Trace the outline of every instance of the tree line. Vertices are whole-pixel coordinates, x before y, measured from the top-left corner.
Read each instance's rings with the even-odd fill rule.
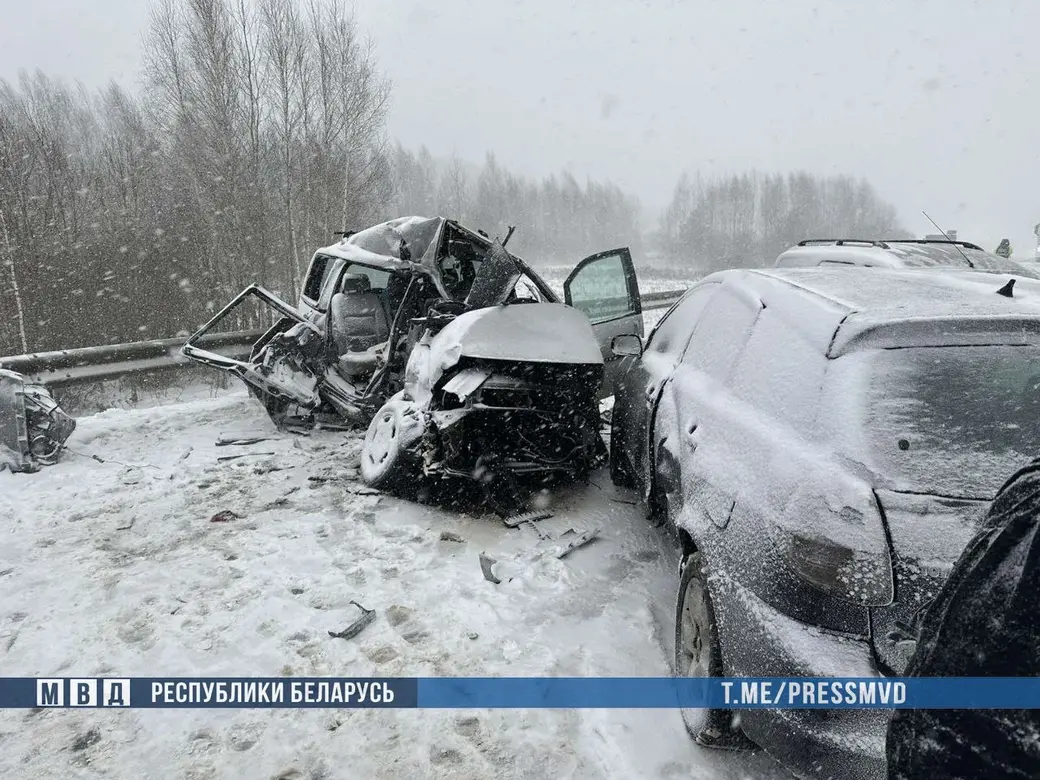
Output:
[[[805,172],[796,172],[786,175],[751,172],[710,179],[682,174],[671,201],[662,218],[657,237],[659,248],[667,257],[686,259],[704,273],[726,268],[766,266],[774,262],[779,253],[806,238],[903,238],[910,237],[899,221],[894,207],[881,199],[869,182],[842,175],[821,177]]]
[[[416,153],[386,140],[385,122],[391,91],[368,41],[338,0],[157,0],[145,37],[143,86],[132,92],[115,83],[98,92],[51,79],[43,73],[23,74],[14,84],[0,79],[0,355],[187,335],[250,282],[258,282],[294,303],[303,270],[315,249],[333,242],[335,231],[355,230],[393,216],[441,214],[498,237],[517,226],[510,248],[534,264],[574,262],[592,251],[625,244],[639,249],[641,206],[614,184],[577,180],[567,172],[537,180],[514,175],[489,154],[479,167],[458,158],[436,159],[424,147]],[[886,233],[895,228],[894,212],[865,184],[798,174],[789,177],[745,176],[726,181],[681,180],[658,237],[665,253],[691,265],[741,264],[750,256],[820,232]]]
[[[568,172],[533,181],[505,170],[490,152],[479,169],[468,166],[455,155],[448,160],[436,160],[425,147],[414,153],[397,144],[393,156],[395,204],[400,214],[438,214],[484,230],[492,236],[504,236],[510,225],[519,226],[508,247],[533,264],[574,262],[595,251],[625,245],[638,249],[641,233],[639,202],[613,184],[588,180],[582,185]]]
[[[389,197],[391,176],[382,136],[390,88],[352,17],[330,0],[313,0],[301,6],[292,0],[161,0],[154,6],[145,45],[145,80],[139,95],[113,84],[98,94],[52,80],[43,74],[23,75],[17,84],[0,84],[0,279],[0,353],[71,347],[173,335],[193,328],[231,294],[254,280],[292,296],[312,247],[330,242],[332,230],[378,218]]]

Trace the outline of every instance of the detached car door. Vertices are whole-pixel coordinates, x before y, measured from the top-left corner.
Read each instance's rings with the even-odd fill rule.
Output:
[[[619,248],[598,253],[583,259],[573,270],[564,283],[565,303],[584,312],[590,321],[600,346],[605,364],[605,378],[600,397],[613,395],[620,361],[613,353],[611,347],[614,337],[623,334],[633,334],[643,338],[644,328],[640,294],[629,248]]]

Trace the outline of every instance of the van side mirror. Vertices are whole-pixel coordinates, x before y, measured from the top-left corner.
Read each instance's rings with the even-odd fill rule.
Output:
[[[641,339],[636,334],[622,334],[613,337],[611,344],[611,350],[613,354],[618,357],[633,356],[641,356],[643,351],[643,345]]]

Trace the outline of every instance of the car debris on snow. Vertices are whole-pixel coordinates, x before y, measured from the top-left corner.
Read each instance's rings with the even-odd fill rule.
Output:
[[[247,446],[268,440],[268,437],[236,438],[225,438],[221,437],[215,442],[215,446],[219,447],[230,446]]]
[[[503,519],[503,523],[510,528],[515,528],[524,523],[531,523],[550,518],[553,516],[553,512],[548,510],[535,510],[510,516]]]
[[[224,510],[214,515],[210,518],[210,522],[217,523],[226,522],[230,522],[241,518],[241,516],[230,510]]]
[[[217,458],[217,462],[222,462],[240,459],[243,458],[265,456],[274,456],[279,453],[268,451],[264,452],[256,452],[242,453],[233,455],[221,456]]]
[[[357,607],[362,613],[360,617],[345,629],[339,632],[328,631],[330,638],[351,639],[358,635],[371,623],[375,620],[376,614],[376,610],[372,609],[368,609],[355,600],[351,600],[351,604]]]
[[[21,374],[0,369],[0,472],[6,468],[14,472],[36,472],[43,466],[55,464],[76,426],[75,420],[61,409],[45,387],[31,382]]]
[[[488,556],[485,552],[480,552],[478,558],[481,570],[483,575],[486,580],[494,584],[501,584],[502,580],[497,577],[493,572],[493,567],[497,562],[497,560]]]
[[[587,531],[581,532],[568,541],[562,549],[555,554],[557,558],[562,559],[576,549],[589,543],[599,537],[599,529],[594,529]],[[572,529],[564,534],[577,533]]]

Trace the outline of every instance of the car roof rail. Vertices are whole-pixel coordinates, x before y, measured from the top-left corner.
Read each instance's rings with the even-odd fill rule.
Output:
[[[887,242],[894,243],[929,244],[954,245],[975,250],[984,251],[981,247],[973,243],[964,241],[948,239],[886,239]]]
[[[807,239],[799,242],[796,246],[808,246],[820,244],[832,244],[840,246],[847,245],[863,245],[877,247],[885,249],[889,248],[887,244],[883,241],[863,239],[841,238],[819,238],[817,239]]]

